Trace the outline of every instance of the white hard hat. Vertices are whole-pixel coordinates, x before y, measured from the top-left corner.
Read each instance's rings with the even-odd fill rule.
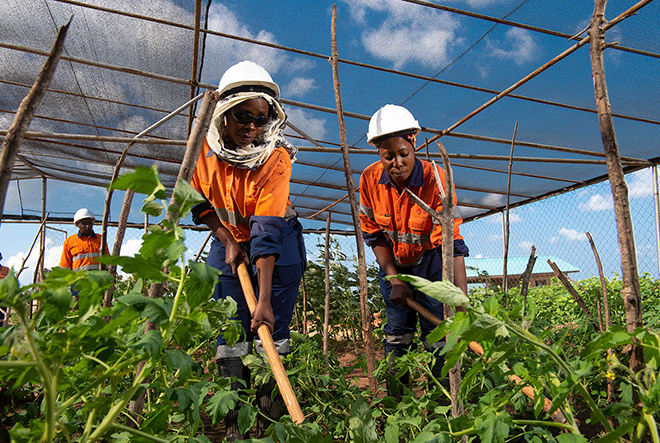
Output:
[[[75,213],[74,218],[74,224],[83,219],[90,218],[93,220],[95,220],[93,213],[89,210],[85,208],[81,208]]]
[[[219,84],[218,91],[221,96],[226,92],[239,87],[249,85],[254,85],[266,87],[274,92],[275,98],[279,98],[280,92],[278,85],[272,79],[268,72],[262,66],[250,61],[243,61],[230,67],[223,75]]]
[[[377,146],[373,141],[385,135],[400,133],[409,130],[415,130],[415,136],[422,130],[418,122],[410,112],[405,108],[401,106],[391,104],[387,104],[374,113],[370,120],[367,135],[368,143]]]

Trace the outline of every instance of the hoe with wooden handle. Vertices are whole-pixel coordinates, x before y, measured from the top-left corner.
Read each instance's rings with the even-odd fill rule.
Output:
[[[260,339],[273,372],[276,381],[285,403],[294,423],[299,424],[304,421],[304,416],[288,378],[286,372],[276,348],[270,331],[266,325],[261,325],[257,330]],[[251,313],[255,312],[257,302],[252,283],[245,264],[240,263],[237,270],[239,278],[248,307]]]
[[[407,305],[412,309],[416,311],[425,318],[436,326],[440,324],[442,321],[415,301],[408,297],[406,300]],[[483,347],[478,343],[473,341],[469,343],[469,348],[480,356],[483,356],[484,352]],[[567,422],[559,409],[553,413],[551,417],[553,421],[561,423]],[[534,400],[534,389],[530,386],[523,386],[522,391],[526,396],[532,400]],[[543,411],[547,412],[551,409],[552,402],[548,399],[544,397],[544,402]],[[523,384],[522,379],[514,374],[513,374],[508,377],[517,384]]]

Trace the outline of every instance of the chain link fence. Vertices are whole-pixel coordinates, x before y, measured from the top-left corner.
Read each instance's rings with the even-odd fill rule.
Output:
[[[596,264],[586,233],[591,233],[601,258],[605,274],[608,278],[620,273],[620,256],[616,225],[609,182],[605,181],[576,191],[548,198],[510,211],[510,228],[509,257],[528,257],[533,244],[536,248],[536,254],[553,256],[574,266],[579,272],[572,275],[575,280],[599,275]],[[655,278],[659,276],[658,241],[656,234],[656,215],[652,168],[626,175],[630,197],[630,210],[632,215],[639,273],[648,273]],[[466,223],[461,226],[461,232],[470,250],[470,258],[503,257],[503,215],[497,214]],[[48,225],[45,254],[45,267],[50,268],[59,264],[62,245],[66,236],[75,234],[77,230],[72,224],[66,225]],[[208,231],[185,229],[185,243],[188,248],[186,259],[194,259],[202,250],[202,256],[209,251]],[[335,234],[331,235],[347,258],[348,266],[355,266],[357,253],[355,234],[350,233],[346,235]],[[316,262],[324,258],[325,234],[305,234],[308,260]],[[144,230],[140,228],[127,228],[120,255],[132,255],[138,251]],[[370,248],[366,248],[367,264],[375,264],[375,258]],[[116,228],[109,228],[109,247],[113,245]]]

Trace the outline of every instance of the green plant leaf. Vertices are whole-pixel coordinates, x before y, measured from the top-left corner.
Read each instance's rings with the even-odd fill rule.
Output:
[[[148,318],[152,322],[160,324],[169,321],[169,317],[173,306],[173,303],[171,299],[150,298],[140,294],[129,293],[129,294],[116,298],[118,302],[123,303],[132,307],[138,311],[140,316],[144,318]]]
[[[162,215],[164,208],[162,205],[154,201],[146,201],[143,205],[141,209],[141,212],[143,212],[149,215],[156,217],[158,217]]]
[[[240,433],[244,434],[255,425],[258,409],[251,405],[245,402],[239,411],[238,420],[238,424]]]
[[[118,178],[111,184],[110,189],[118,189],[125,190],[131,188],[137,193],[148,195],[145,201],[152,201],[157,198],[162,199],[166,198],[165,187],[160,181],[158,170],[155,164],[151,168],[147,168],[139,166],[135,168],[134,172],[126,174]]]
[[[389,423],[389,421],[385,429],[384,435],[386,443],[399,443],[399,425],[395,422]]]
[[[478,342],[484,339],[493,340],[497,337],[508,337],[509,334],[504,323],[501,321],[487,314],[483,314],[476,318],[461,335],[461,340],[476,341]]]
[[[77,282],[75,288],[79,292],[78,297],[78,313],[80,317],[84,316],[92,306],[101,305],[106,291],[113,283],[113,278],[111,274],[105,271],[88,271],[85,278]]]
[[[211,418],[214,425],[224,418],[229,410],[233,410],[236,406],[238,402],[238,392],[230,390],[218,390],[209,400],[205,409]]]
[[[134,274],[138,275],[142,278],[153,280],[157,282],[162,282],[168,279],[168,275],[162,272],[162,265],[158,265],[138,256],[133,257],[113,256],[103,256],[98,259],[101,263],[121,266],[123,271],[130,274]]]
[[[479,417],[475,423],[480,441],[484,443],[504,443],[509,434],[509,430],[513,425],[511,418],[507,412],[501,412],[498,414],[489,414],[485,417]]]
[[[42,302],[41,308],[42,308],[47,319],[51,322],[56,323],[63,319],[69,311],[72,305],[72,296],[68,287],[61,287],[53,289],[45,289],[34,297]]]
[[[200,263],[190,260],[188,266],[190,272],[187,284],[185,290],[188,305],[191,311],[201,304],[207,301],[213,297],[213,291],[218,281],[218,276],[222,272],[203,263]]]
[[[444,280],[432,282],[423,278],[417,276],[405,274],[397,274],[396,278],[411,283],[416,289],[441,302],[453,306],[469,304],[469,298],[463,293],[461,289],[457,287],[449,281]],[[387,276],[388,280],[394,276]]]
[[[587,439],[581,435],[570,433],[564,433],[566,434],[561,434],[556,437],[558,443],[588,443]]]
[[[179,370],[178,380],[180,383],[187,380],[192,370],[193,364],[193,359],[188,355],[177,349],[171,349],[166,351],[163,359],[166,365],[173,373]]]
[[[349,420],[350,432],[354,443],[369,443],[378,441],[378,437],[376,431],[376,427],[369,407],[361,396],[358,396],[351,407],[351,417]]]
[[[452,441],[451,437],[446,433],[439,433],[439,434],[426,431],[419,434],[411,443],[451,443]]]
[[[179,206],[177,212],[179,218],[186,218],[193,206],[194,206],[207,200],[185,180],[178,180],[173,191],[173,196],[176,203]]]
[[[155,356],[160,353],[160,349],[162,348],[163,344],[162,338],[160,332],[157,330],[149,330],[144,336],[144,337],[137,342],[129,346],[133,350],[138,353],[145,353],[150,356]]]
[[[15,306],[20,300],[19,286],[18,281],[15,276],[14,272],[12,270],[4,279],[0,279],[0,303],[4,306]]]

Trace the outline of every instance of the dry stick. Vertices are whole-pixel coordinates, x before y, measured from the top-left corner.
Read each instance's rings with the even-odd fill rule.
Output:
[[[589,36],[591,43],[590,52],[595,94],[600,127],[614,203],[619,245],[621,253],[622,277],[622,285],[621,294],[624,300],[627,332],[632,332],[643,325],[642,318],[642,305],[633,228],[629,205],[628,190],[620,160],[619,151],[615,134],[609,100],[602,54],[605,44],[605,28],[610,26],[611,22],[606,24],[604,16],[606,0],[595,0],[595,6]],[[640,345],[633,343],[629,364],[630,368],[635,374],[645,366],[644,351]]]
[[[594,317],[577,291],[571,284],[566,276],[558,267],[555,263],[548,259],[547,262],[551,267],[555,275],[566,289],[578,305],[584,312],[589,319],[596,325],[598,325]]]
[[[331,208],[344,200],[350,196],[347,193],[345,196],[329,205],[320,210],[306,218],[311,219]]]
[[[341,148],[344,162],[345,174],[356,238],[358,261],[358,270],[363,339],[365,343],[368,377],[370,388],[375,393],[377,384],[374,376],[375,366],[375,356],[372,329],[371,316],[368,303],[368,286],[365,253],[355,188],[353,181],[350,163],[343,110],[338,72],[338,57],[336,37],[336,31],[337,9],[335,3],[333,8],[331,29],[332,51],[331,59],[333,75],[333,82],[337,107],[337,114],[340,131]]]
[[[410,298],[406,298],[406,301],[409,307],[417,312],[430,322],[436,326],[440,325],[441,320],[415,301]],[[473,341],[469,343],[469,348],[481,357],[484,353],[483,347],[478,343]],[[521,391],[532,400],[534,400],[534,388],[530,386],[524,386]],[[559,409],[552,414],[551,418],[557,422],[565,422],[563,415]],[[551,408],[552,402],[548,399],[544,397],[544,404],[543,411],[547,413]],[[522,379],[514,374],[509,375],[510,381],[513,381],[519,385],[524,383]]]
[[[48,213],[40,225],[37,233],[35,236],[26,256],[22,262],[20,268],[16,274],[16,278],[17,280],[20,276],[23,270],[28,268],[25,265],[30,256],[37,239],[38,239],[49,215],[49,213]]]
[[[328,212],[326,220],[325,245],[325,297],[324,312],[323,335],[323,355],[327,360],[328,357],[329,314],[330,308],[330,256],[329,252],[330,234],[331,212]]]
[[[600,328],[606,331],[610,329],[610,318],[609,305],[607,291],[607,282],[605,278],[601,260],[594,241],[590,233],[586,231],[586,235],[589,240],[596,262],[599,274],[600,284],[601,282],[602,307],[602,311],[604,311],[604,315],[605,321],[604,326]],[[610,401],[615,392],[615,387],[614,380],[608,378],[607,400]],[[607,353],[608,356],[612,354],[612,350],[608,348]]]
[[[525,270],[522,275],[521,284],[521,295],[523,299],[523,318],[526,310],[526,305],[527,297],[529,282],[537,257],[535,256],[536,248],[532,244],[530,256]]]
[[[514,130],[511,142],[511,147],[508,166],[508,175],[506,196],[505,215],[504,245],[503,258],[503,290],[504,294],[503,301],[505,307],[507,303],[508,289],[508,270],[507,270],[510,227],[509,213],[510,195],[512,172],[513,155],[517,130],[518,122],[516,121],[514,126]]]
[[[119,218],[118,225],[113,246],[112,255],[116,256],[120,255],[122,243],[124,238],[128,219],[134,194],[134,189],[131,188],[126,190],[122,207]],[[107,290],[104,296],[103,307],[111,307],[114,290],[114,283]],[[116,280],[117,265],[110,265],[108,271],[113,277],[113,282]],[[104,213],[104,222],[108,223],[107,220]],[[110,321],[109,315],[105,320]],[[108,194],[109,195],[111,191],[109,189]]]
[[[202,254],[204,249],[211,238],[213,232],[209,232],[209,233],[206,238],[199,250],[197,254],[194,259],[195,262],[197,262]]]
[[[129,151],[142,137],[154,130],[174,117],[203,97],[204,93],[193,98],[138,134],[134,136],[127,146],[122,152],[116,162],[110,182],[111,184],[118,178],[122,166]],[[109,187],[105,201],[101,232],[101,244],[107,244],[107,229],[108,221],[111,209],[111,201],[114,190]],[[126,220],[123,224],[120,223],[117,228],[117,234],[113,248],[113,255],[120,253],[114,251],[118,249],[117,240],[118,237],[123,240],[126,224]],[[129,209],[132,202],[133,193],[126,193],[122,210],[128,205]],[[114,266],[113,279],[116,278],[116,268]],[[111,297],[111,291],[109,296],[107,292],[105,298]],[[104,305],[108,301],[104,299]],[[119,248],[122,246],[120,241]]]
[[[303,422],[305,418],[298,402],[283,365],[274,342],[269,328],[265,323],[258,327],[257,332],[269,362],[278,387],[294,423],[299,424]],[[257,301],[248,271],[245,263],[241,262],[237,269],[240,282],[249,310],[253,314],[257,306]]]
[[[0,214],[3,213],[5,200],[9,182],[20,145],[28,128],[32,118],[52,79],[58,64],[63,48],[69,25],[73,17],[72,15],[66,25],[60,27],[57,37],[52,47],[48,58],[39,73],[34,84],[19,106],[13,121],[5,137],[0,154]]]
[[[219,99],[219,93],[207,89],[204,95],[204,98],[200,107],[198,115],[190,135],[188,143],[180,168],[177,181],[182,180],[189,182],[192,177],[196,163],[199,157],[202,148],[203,142],[209,129],[214,109]],[[130,402],[129,409],[134,415],[139,417],[142,412],[144,403],[145,393],[143,391],[136,400]],[[164,283],[152,283],[149,289],[148,298],[161,298],[165,290]],[[166,217],[167,220],[174,224],[178,218],[178,214],[168,210]],[[145,327],[145,335],[148,331],[157,329],[157,324],[147,319]],[[136,373],[140,373],[144,365],[144,360],[138,364]],[[174,202],[174,194],[171,199],[170,204]]]
[[[437,140],[436,144],[442,157],[445,172],[444,195],[442,199],[441,225],[442,229],[442,274],[443,280],[454,282],[453,243],[454,245],[454,209],[455,207],[454,196],[453,174],[447,152],[441,141]],[[464,411],[463,404],[458,402],[458,395],[460,388],[461,379],[460,368],[460,363],[457,362],[455,366],[449,370],[450,391],[453,417],[457,417],[463,414]],[[454,315],[454,309],[445,303],[444,310],[446,317]],[[436,184],[440,188],[444,185],[441,183]]]

